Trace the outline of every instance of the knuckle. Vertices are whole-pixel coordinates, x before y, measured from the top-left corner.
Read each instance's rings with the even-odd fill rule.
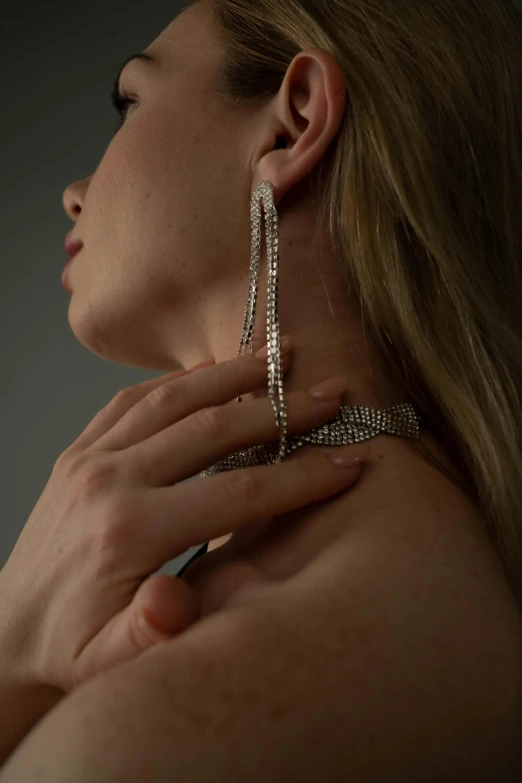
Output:
[[[66,470],[71,464],[72,460],[72,455],[68,448],[63,452],[62,452],[56,460],[53,468],[53,472]]]
[[[114,486],[116,477],[118,473],[118,467],[112,457],[98,455],[94,458],[90,455],[83,454],[76,462],[75,479],[76,488],[83,497],[97,495]]]
[[[174,396],[178,394],[179,387],[176,382],[167,382],[153,389],[144,399],[150,405],[154,407],[168,405],[172,400]]]
[[[232,502],[239,497],[253,504],[260,500],[264,489],[264,483],[258,470],[250,468],[245,469],[238,469],[229,472],[224,475],[224,492],[230,498]]]
[[[73,451],[70,447],[61,454],[56,461],[52,472],[61,474],[66,478],[68,478],[75,475],[81,471],[87,460],[87,454],[83,451]]]
[[[201,409],[190,416],[190,426],[194,428],[198,433],[202,433],[213,438],[214,440],[218,440],[223,437],[230,428],[231,420],[231,414],[230,409],[225,406],[214,406]]]
[[[97,515],[96,523],[91,526],[90,531],[91,550],[92,562],[97,564],[98,571],[113,567],[116,559],[120,561],[127,556],[131,557],[129,550],[133,538],[133,533],[137,528],[140,515],[140,505],[136,498],[132,498],[121,492],[114,492],[103,504],[102,512]]]
[[[115,405],[120,405],[118,404],[134,401],[137,393],[137,386],[132,386],[120,390],[116,393],[112,400],[110,404]]]

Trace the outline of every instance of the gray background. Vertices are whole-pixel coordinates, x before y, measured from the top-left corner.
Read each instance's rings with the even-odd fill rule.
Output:
[[[70,296],[62,287],[61,274],[67,258],[63,238],[75,226],[63,209],[62,194],[67,185],[93,173],[110,142],[117,118],[109,96],[118,69],[128,55],[144,50],[186,5],[170,0],[111,2],[91,0],[83,7],[61,0],[49,3],[0,0],[0,69],[2,105],[0,112],[0,291],[1,382],[0,387],[1,466],[0,569],[4,566],[25,524],[48,481],[57,457],[78,437],[92,419],[120,389],[163,374],[121,366],[91,354],[74,336],[67,319]],[[158,571],[174,575],[199,547],[194,547]]]

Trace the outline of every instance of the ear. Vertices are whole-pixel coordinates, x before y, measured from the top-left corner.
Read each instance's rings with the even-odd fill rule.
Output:
[[[254,162],[254,177],[252,192],[263,180],[269,180],[274,186],[276,204],[298,183],[310,174],[323,157],[338,134],[344,118],[347,95],[346,82],[339,66],[330,53],[318,48],[311,48],[299,53],[290,64],[278,94],[268,106],[268,123],[262,128],[263,142]]]

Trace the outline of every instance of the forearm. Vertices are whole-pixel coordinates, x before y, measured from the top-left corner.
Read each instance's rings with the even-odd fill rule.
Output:
[[[8,758],[31,730],[66,694],[60,689],[49,686],[40,685],[26,686],[13,680],[9,680],[2,670],[2,662],[0,658],[0,768],[5,764]]]
[[[8,758],[38,722],[67,695],[62,689],[49,685],[39,684],[30,676],[27,650],[28,622],[23,623],[18,605],[12,596],[11,575],[8,571],[8,562],[0,572],[0,756],[0,768],[4,766]]]

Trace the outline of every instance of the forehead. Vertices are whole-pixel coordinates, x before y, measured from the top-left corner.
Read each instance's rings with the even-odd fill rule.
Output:
[[[220,53],[216,32],[213,28],[208,10],[200,1],[188,7],[173,20],[156,38],[147,49],[152,55],[156,55],[168,66],[171,61],[173,65],[185,64],[189,66],[204,61],[210,61],[218,57]]]

